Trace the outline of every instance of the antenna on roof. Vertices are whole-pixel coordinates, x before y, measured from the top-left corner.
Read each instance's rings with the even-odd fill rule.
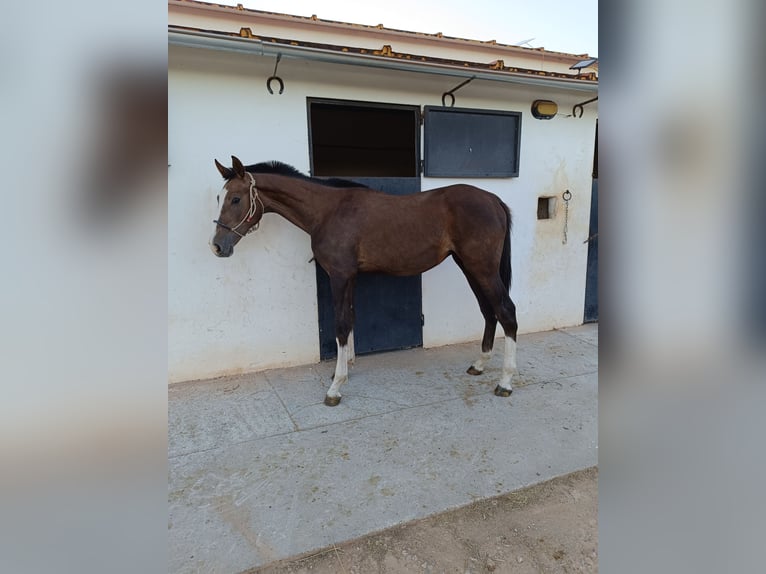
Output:
[[[531,48],[530,42],[536,38],[533,37],[516,43],[513,45],[516,46],[522,47],[526,45],[527,46]]]

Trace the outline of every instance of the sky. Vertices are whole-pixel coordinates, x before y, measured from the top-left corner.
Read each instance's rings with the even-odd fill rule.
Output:
[[[241,2],[246,8],[305,16],[315,14],[321,19],[372,25],[382,24],[388,28],[430,33],[442,32],[444,35],[479,40],[493,40],[505,44],[515,44],[526,41],[525,46],[577,54],[598,55],[598,0],[550,0],[546,1],[488,0],[389,0],[383,2],[352,2],[337,0],[218,0],[218,3],[234,5]]]

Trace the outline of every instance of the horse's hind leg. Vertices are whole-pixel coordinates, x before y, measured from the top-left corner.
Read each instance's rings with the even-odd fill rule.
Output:
[[[348,364],[353,358],[353,341],[349,342],[349,338],[354,336],[352,332],[354,315],[353,308],[354,277],[341,279],[337,278],[331,278],[331,285],[334,305],[337,352],[337,361],[332,383],[326,394],[324,404],[328,406],[337,406],[341,400],[340,388],[348,379]]]
[[[481,354],[469,367],[466,372],[471,375],[478,375],[482,374],[491,357],[496,333],[497,319],[495,315],[494,308],[484,294],[472,275],[467,271],[459,257],[453,254],[453,258],[465,276],[476,298],[485,321],[485,326],[481,348]]]
[[[517,372],[517,361],[516,357],[517,345],[516,341],[517,337],[517,329],[516,308],[506,290],[502,288],[501,282],[499,287],[497,286],[493,289],[495,305],[495,312],[505,332],[505,352],[501,379],[494,392],[496,396],[508,397],[512,392],[512,378]]]
[[[513,390],[512,385],[512,377],[517,371],[516,350],[517,348],[515,335],[513,336],[506,335],[505,340],[506,344],[505,349],[504,363],[502,375],[500,381],[495,389],[494,394],[498,396],[505,397],[510,396]]]
[[[503,327],[505,334],[505,352],[501,379],[495,390],[495,395],[506,397],[512,393],[512,378],[517,371],[516,348],[517,327],[516,308],[509,295],[507,289],[500,278],[489,274],[481,279],[476,280],[483,295],[494,311],[494,315]],[[487,333],[485,329],[485,342],[487,338]]]
[[[480,355],[471,365],[467,370],[467,373],[473,375],[479,375],[483,373],[484,369],[491,358],[496,331],[497,320],[491,307],[485,313],[484,305],[480,303],[485,320],[485,326]],[[477,294],[477,299],[480,297]]]

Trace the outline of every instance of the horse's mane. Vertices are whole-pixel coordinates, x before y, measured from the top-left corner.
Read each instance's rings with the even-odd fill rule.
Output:
[[[275,160],[245,166],[245,170],[249,172],[256,173],[276,174],[305,179],[310,179],[310,178],[291,165]]]
[[[330,178],[326,179],[315,177],[311,177],[306,175],[294,167],[288,164],[274,160],[272,161],[262,162],[245,166],[246,172],[257,173],[274,174],[287,176],[301,179],[332,187],[344,188],[359,187],[368,187],[364,185],[350,180],[336,178]],[[229,179],[235,175],[233,169],[228,169],[225,179]]]

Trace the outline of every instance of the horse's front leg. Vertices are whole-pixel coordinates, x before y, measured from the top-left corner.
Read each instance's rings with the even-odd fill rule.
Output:
[[[331,285],[333,296],[337,350],[337,361],[332,383],[324,400],[324,404],[328,406],[335,406],[339,404],[342,396],[339,391],[341,386],[348,381],[348,364],[354,360],[353,330],[353,299],[354,277],[343,279],[331,277]]]

